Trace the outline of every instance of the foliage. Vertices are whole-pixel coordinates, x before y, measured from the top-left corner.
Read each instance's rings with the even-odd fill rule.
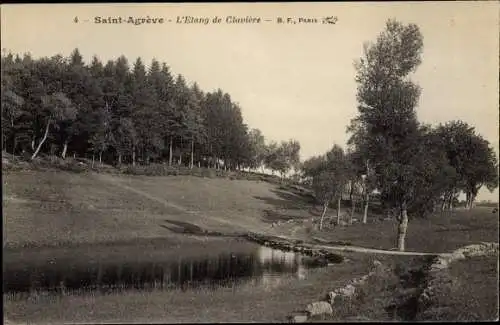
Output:
[[[229,95],[220,89],[207,93],[203,92],[195,81],[190,86],[181,73],[174,77],[168,65],[153,59],[148,68],[139,57],[131,67],[127,58],[123,55],[104,64],[95,55],[88,66],[77,48],[66,58],[60,55],[35,59],[28,54],[21,58],[10,53],[2,56],[2,148],[14,154],[23,152],[53,154],[55,150],[68,151],[81,157],[98,156],[102,162],[114,164],[133,163],[145,164],[168,161],[170,166],[176,162],[182,166],[200,165],[234,170],[246,167],[257,168],[263,164],[266,156],[264,137],[258,128],[250,130],[243,120],[241,108]],[[297,164],[300,145],[290,142],[280,153],[279,157],[284,159],[285,165],[278,163],[277,170],[282,172]]]
[[[334,145],[330,151],[323,156],[316,157],[308,162],[308,173],[311,173],[312,177],[312,188],[318,201],[327,206],[334,199],[339,197],[349,178],[349,163],[343,150],[339,145]]]
[[[274,172],[276,171],[280,173],[282,178],[293,168],[298,170],[300,163],[300,143],[295,140],[291,139],[288,141],[282,141],[279,145],[275,142],[272,142],[268,145],[264,160],[264,164],[270,169]]]

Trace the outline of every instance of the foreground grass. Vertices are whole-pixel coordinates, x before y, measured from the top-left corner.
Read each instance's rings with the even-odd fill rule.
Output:
[[[422,311],[416,316],[416,320],[421,321],[491,321],[498,320],[498,312],[499,308],[498,301],[498,256],[492,256],[476,257],[465,260],[458,261],[452,264],[446,272],[444,279],[437,287],[435,291],[431,306]]]
[[[453,263],[450,268],[441,271],[439,283],[435,284],[431,301],[425,305],[419,302],[418,298],[427,285],[427,279],[426,266],[430,264],[432,259],[419,257],[401,260],[386,261],[384,266],[359,289],[356,297],[352,300],[343,302],[335,305],[333,315],[314,318],[311,322],[322,321],[352,321],[369,320],[392,322],[397,321],[490,321],[498,319],[498,256],[475,257]]]
[[[223,288],[213,291],[204,289],[160,291],[129,291],[125,293],[69,295],[56,298],[40,296],[35,299],[8,299],[4,295],[4,314],[7,319],[14,321],[41,323],[88,322],[156,322],[160,323],[181,322],[284,322],[291,313],[304,309],[308,303],[322,299],[329,290],[342,286],[354,276],[359,276],[367,273],[374,257],[363,254],[349,254],[349,262],[322,269],[310,270],[305,280],[298,280],[292,277],[284,277],[276,278],[264,283],[251,282],[241,285]]]

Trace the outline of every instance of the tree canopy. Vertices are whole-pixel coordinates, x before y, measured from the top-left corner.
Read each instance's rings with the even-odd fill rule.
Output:
[[[80,157],[96,156],[103,162],[115,164],[147,164],[153,162],[165,162],[189,166],[222,167],[232,169],[262,167],[267,160],[272,165],[272,169],[284,174],[299,162],[300,145],[296,140],[284,142],[276,153],[275,159],[266,159],[270,150],[260,129],[250,129],[243,119],[242,109],[229,94],[220,89],[205,93],[196,82],[189,84],[182,74],[174,75],[167,64],[153,59],[148,67],[139,57],[131,65],[124,55],[104,63],[95,55],[88,65],[79,50],[75,49],[68,58],[59,55],[34,59],[29,55],[23,56],[8,54],[2,56],[2,148],[14,154],[29,152],[33,159],[40,153],[51,154],[57,151],[63,158],[68,151]]]

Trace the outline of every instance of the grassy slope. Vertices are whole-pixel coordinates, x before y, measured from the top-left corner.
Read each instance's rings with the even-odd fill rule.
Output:
[[[262,182],[210,179],[183,176],[172,177],[116,176],[97,174],[79,174],[60,172],[19,171],[3,174],[3,189],[4,245],[87,243],[121,241],[139,242],[151,238],[165,238],[167,245],[187,247],[188,242],[195,247],[200,238],[179,234],[168,229],[172,224],[166,221],[179,221],[197,225],[211,230],[232,231],[250,230],[260,232],[288,234],[293,230],[293,224],[270,229],[269,221],[278,219],[311,217],[310,207],[305,200],[280,190],[273,185]],[[366,273],[366,268],[360,263],[343,266],[341,270],[311,277],[308,281],[288,283],[269,292],[253,286],[237,293],[222,291],[216,295],[180,293],[155,293],[151,295],[132,293],[126,296],[68,297],[59,305],[44,303],[8,302],[6,311],[16,318],[16,313],[26,312],[30,319],[39,320],[58,316],[69,319],[128,320],[146,321],[134,306],[141,306],[148,309],[149,321],[168,319],[175,321],[202,321],[197,314],[214,321],[263,320],[282,320],[282,316],[314,300],[319,299],[330,289],[360,273]],[[492,214],[491,209],[479,208],[472,211],[457,212],[452,216],[423,220],[413,220],[409,226],[407,250],[445,252],[477,241],[498,241],[498,215]],[[349,227],[340,227],[321,232],[313,231],[312,235],[335,241],[347,241],[360,246],[389,249],[394,247],[396,228],[393,222],[377,222],[371,217],[368,225],[356,224]],[[367,296],[374,295],[369,305],[371,319],[388,319],[384,304],[393,297],[398,280],[393,277],[385,286],[369,289]],[[493,270],[486,267],[479,273],[490,279]],[[477,289],[462,287],[465,291],[483,293],[480,286],[473,286]],[[475,270],[464,268],[464,279]],[[257,313],[249,307],[261,301]],[[458,311],[466,300],[455,301]],[[310,235],[303,229],[299,229],[295,234]],[[393,257],[395,261],[405,261],[405,257]],[[95,316],[86,316],[91,310]]]
[[[195,177],[162,177],[116,176],[97,174],[78,174],[62,172],[45,172],[23,171],[3,175],[3,183],[4,244],[16,246],[32,243],[42,244],[98,242],[128,240],[142,238],[166,237],[180,239],[186,236],[178,236],[164,227],[169,225],[168,220],[187,222],[212,230],[226,231],[249,230],[264,232],[271,230],[270,225],[262,220],[262,210],[272,208],[265,201],[254,197],[272,197],[276,195],[269,190],[274,186],[263,182],[233,181],[218,179],[206,179]]]

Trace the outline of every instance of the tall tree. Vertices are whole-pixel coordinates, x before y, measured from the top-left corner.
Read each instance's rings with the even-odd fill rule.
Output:
[[[163,148],[163,141],[160,130],[161,126],[159,117],[158,102],[158,95],[152,81],[149,77],[141,58],[137,58],[133,68],[132,77],[132,118],[137,135],[138,148],[134,147],[132,153],[132,161],[134,165],[136,161],[136,152],[139,152],[142,159],[148,165],[152,156],[157,157]],[[154,61],[151,70],[154,73],[159,73],[159,67]]]
[[[248,134],[250,147],[250,155],[249,168],[253,169],[257,169],[259,167],[263,165],[265,156],[265,139],[262,133],[259,129],[251,129]]]
[[[358,115],[355,120],[358,124],[363,136],[354,136],[364,143],[358,145],[366,152],[366,156],[373,166],[377,180],[377,187],[381,190],[383,197],[400,209],[397,246],[399,250],[405,251],[405,240],[408,222],[408,207],[415,193],[419,175],[414,163],[415,159],[421,154],[419,143],[419,127],[415,110],[420,94],[420,88],[409,77],[416,69],[421,62],[421,55],[423,47],[423,38],[417,25],[413,24],[406,25],[394,20],[388,20],[384,31],[379,35],[375,43],[367,43],[364,47],[364,55],[356,64],[358,88],[357,92],[358,108]]]
[[[72,103],[76,111],[76,118],[73,120],[68,120],[60,122],[58,128],[57,137],[61,151],[61,158],[65,158],[69,143],[76,139],[78,141],[85,141],[87,138],[82,139],[79,135],[87,137],[88,125],[87,117],[92,114],[92,107],[90,102],[91,96],[91,92],[94,80],[84,62],[82,56],[77,48],[71,54],[67,61],[66,69],[63,73],[63,91]],[[78,143],[76,147],[85,147],[85,145]]]
[[[134,80],[130,72],[130,67],[126,56],[120,56],[115,62],[111,61],[106,64],[104,71],[106,81],[105,94],[105,102],[111,101],[112,122],[113,146],[117,154],[117,160],[118,164],[122,163],[125,156],[130,156],[132,162],[135,150],[138,144],[137,134],[133,120],[133,104],[132,97]]]
[[[186,128],[186,133],[191,142],[190,147],[190,168],[193,168],[194,164],[195,147],[195,143],[203,146],[206,142],[206,131],[203,118],[202,110],[202,106],[204,99],[204,94],[200,89],[197,83],[194,83],[188,93],[189,97],[187,103],[187,111],[185,124]]]
[[[45,118],[44,122],[45,126],[43,135],[39,141],[37,146],[31,158],[34,159],[38,154],[42,146],[47,139],[51,125],[57,127],[59,123],[75,119],[76,115],[76,111],[73,106],[72,102],[67,98],[65,94],[59,92],[51,95],[46,95],[41,99],[42,103],[41,110],[42,108],[42,114]]]
[[[324,217],[331,202],[335,199],[337,200],[337,225],[340,221],[340,208],[342,193],[348,179],[348,162],[342,148],[335,144],[330,151],[326,155],[315,158],[313,168],[308,171],[312,173],[312,187],[317,200],[322,203],[323,209],[320,220],[320,230],[322,229]]]
[[[14,62],[14,57],[10,54],[6,56],[2,56],[1,83],[1,91],[2,95],[1,97],[2,119],[2,149],[7,150],[7,140],[11,138],[12,144],[12,153],[15,154],[16,144],[16,136],[18,124],[18,120],[23,114],[24,109],[23,108],[25,101],[17,92],[16,85],[20,77],[20,64]]]
[[[482,186],[485,185],[491,190],[497,187],[498,175],[497,166],[498,164],[496,156],[488,141],[484,139],[476,133],[473,127],[462,121],[451,121],[444,124],[440,124],[433,132],[437,138],[436,142],[446,154],[449,163],[448,172],[448,185],[443,200],[450,206],[452,201],[458,194],[461,189],[466,195],[466,203],[467,207],[472,208],[475,197]]]

